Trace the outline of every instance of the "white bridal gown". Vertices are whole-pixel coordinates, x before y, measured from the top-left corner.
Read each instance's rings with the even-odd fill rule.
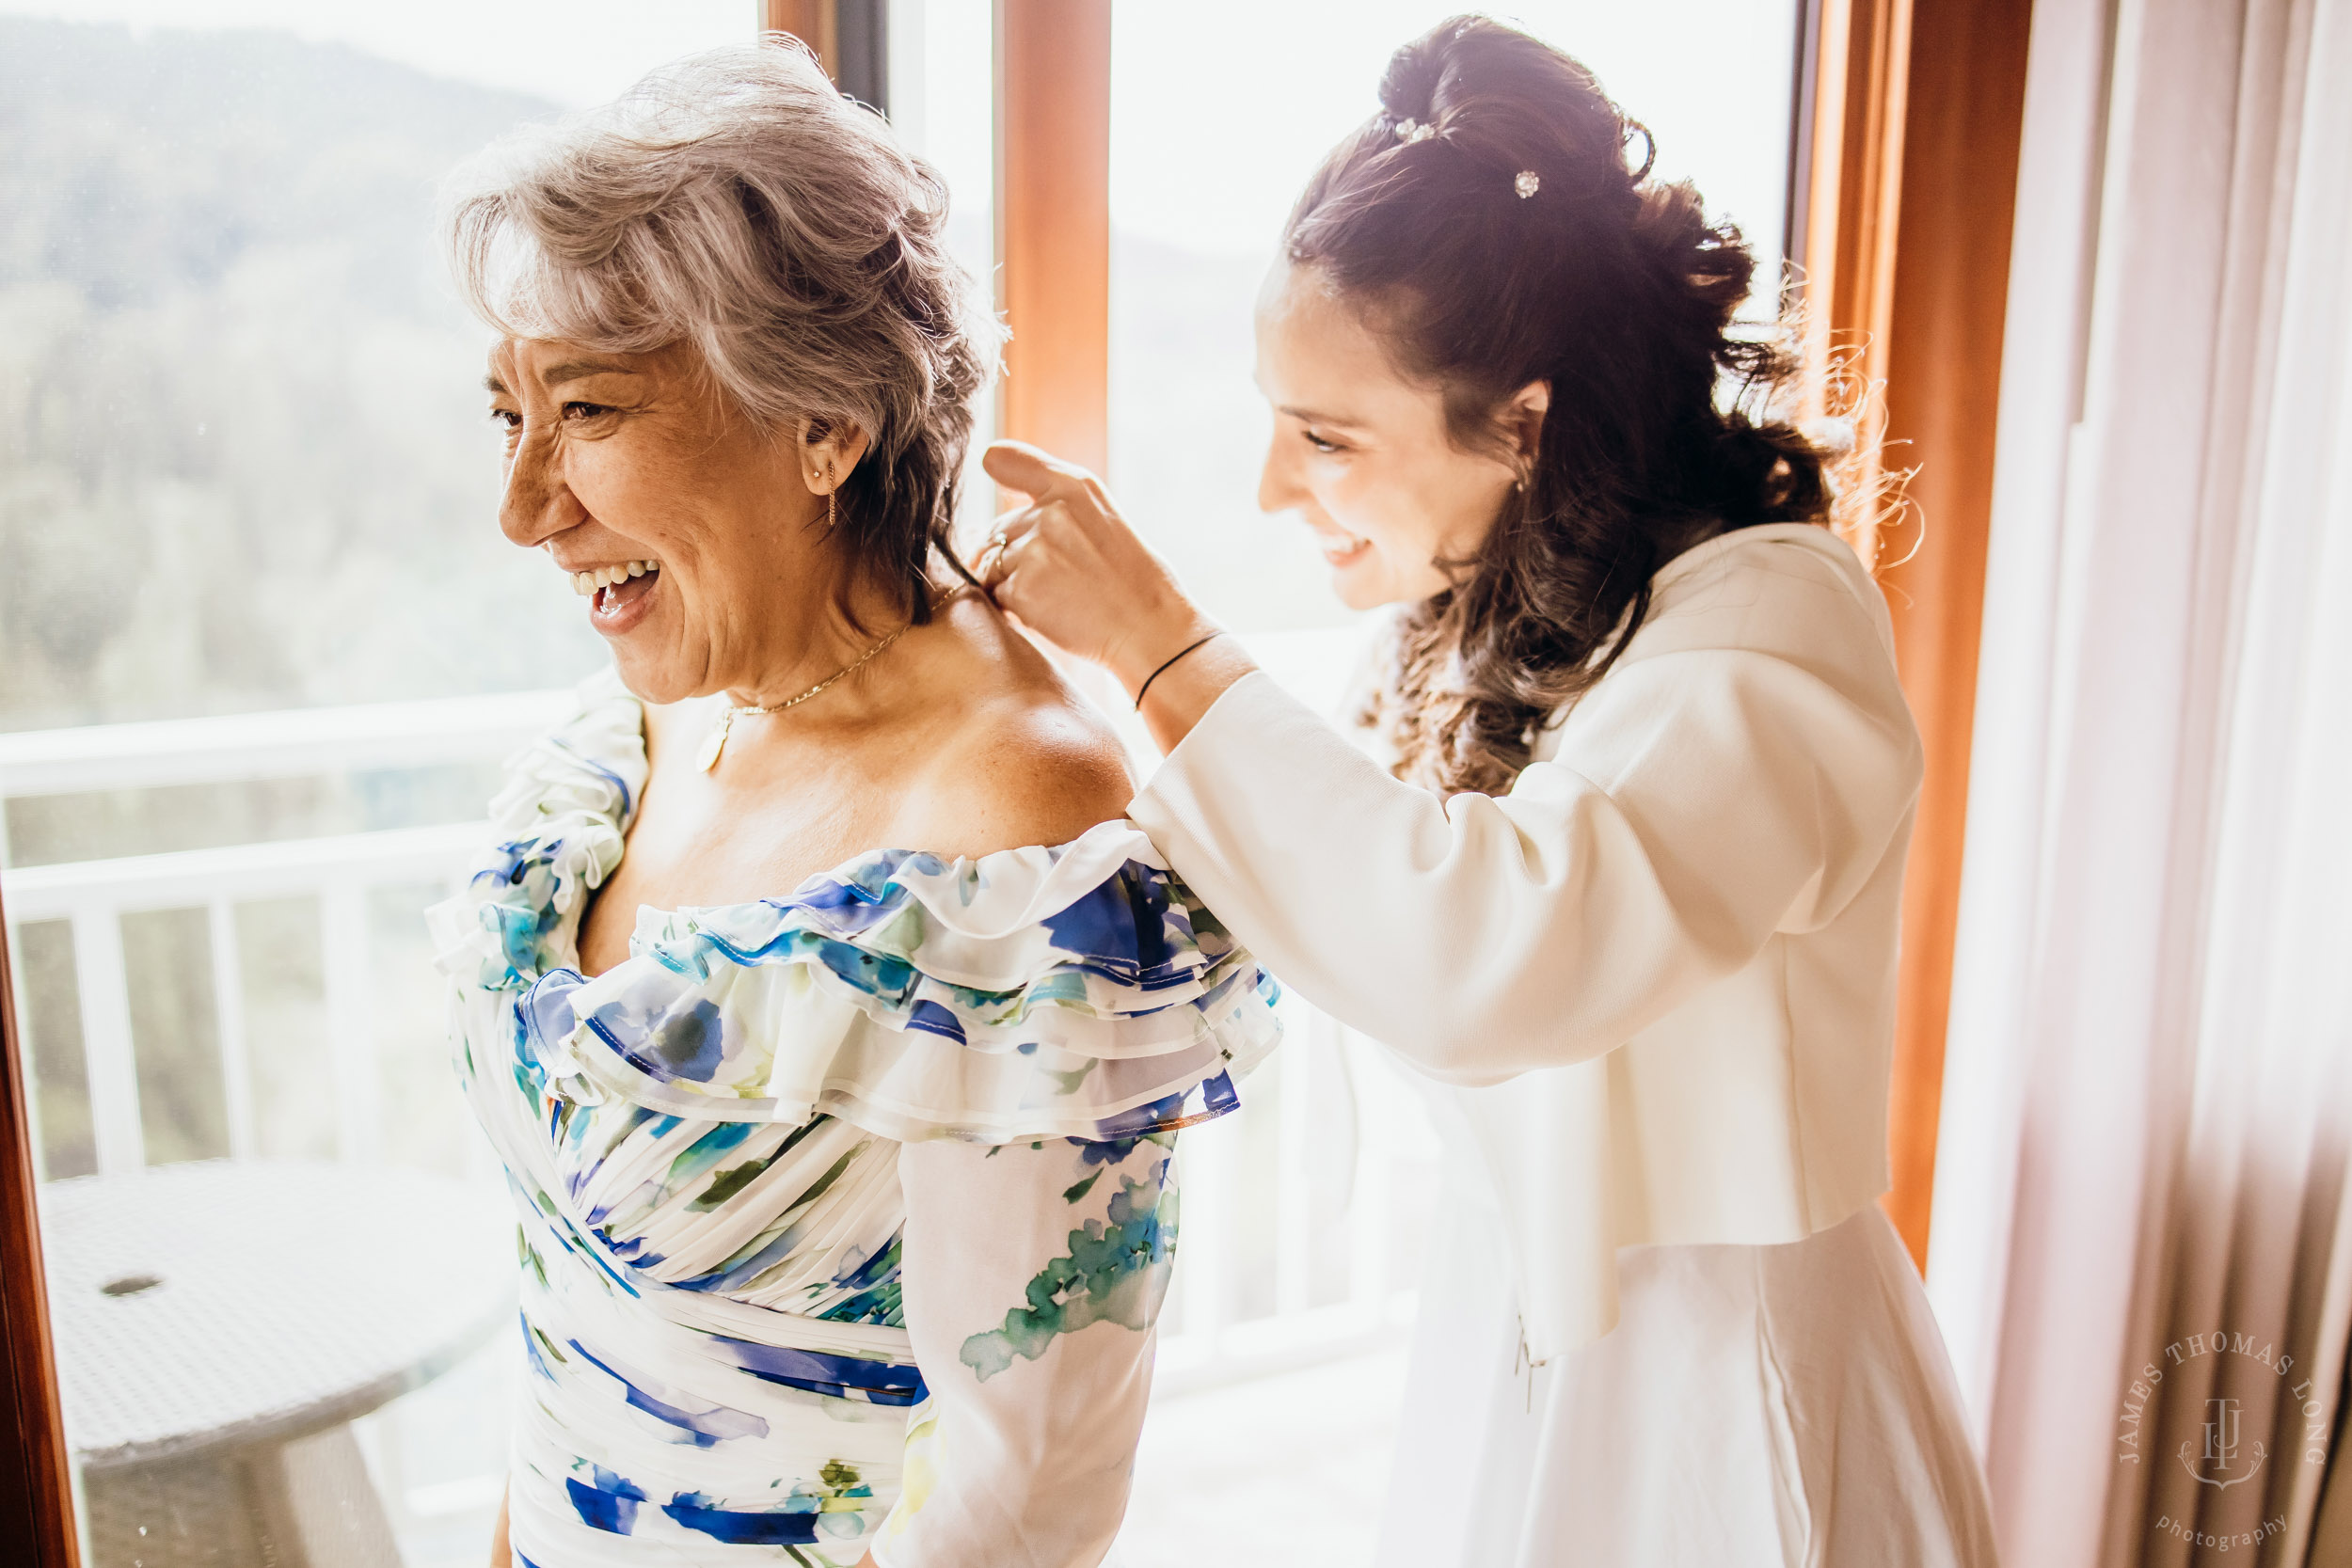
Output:
[[[1490,1198],[1456,1181],[1439,1211],[1448,1214],[1424,1270],[1413,1364],[1375,1568],[1581,1568],[1588,1564],[1988,1567],[1995,1561],[1980,1479],[1940,1336],[1900,1238],[1875,1204],[1805,1241],[1770,1245],[1639,1245],[1619,1252],[1620,1322],[1607,1337],[1534,1368],[1521,1350],[1501,1223]],[[1432,1487],[1450,1493],[1450,1503],[1433,1507]]]
[[[1386,1568],[1989,1568],[1994,1560],[1986,1498],[1943,1344],[1915,1274],[1874,1200],[1884,1191],[1899,903],[1921,760],[1877,585],[1827,529],[1772,524],[1718,535],[1658,572],[1650,614],[1609,673],[1537,735],[1534,759],[1505,796],[1437,796],[1394,780],[1380,761],[1256,673],[1224,692],[1129,807],[1170,865],[1283,984],[1392,1050],[1428,1083],[1450,1160],[1379,1561]]]

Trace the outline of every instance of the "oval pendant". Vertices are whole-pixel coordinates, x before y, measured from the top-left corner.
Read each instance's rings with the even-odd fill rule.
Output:
[[[734,711],[731,706],[723,709],[718,721],[707,734],[701,744],[696,760],[701,770],[709,771],[715,768],[729,735]]]

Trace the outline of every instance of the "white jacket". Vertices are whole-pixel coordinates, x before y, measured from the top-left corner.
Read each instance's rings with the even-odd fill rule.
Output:
[[[1650,614],[1614,668],[1549,726],[1509,795],[1438,797],[1398,780],[1260,673],[1227,690],[1128,808],[1179,874],[1279,980],[1446,1085],[1471,1127],[1513,1237],[1528,1354],[1539,1363],[1607,1333],[1617,1320],[1614,1249],[1621,1244],[1791,1242],[1835,1225],[1883,1192],[1901,877],[1922,764],[1917,736],[1896,675],[1888,618],[1877,586],[1846,546],[1822,527],[1772,524],[1718,535],[1659,571]]]

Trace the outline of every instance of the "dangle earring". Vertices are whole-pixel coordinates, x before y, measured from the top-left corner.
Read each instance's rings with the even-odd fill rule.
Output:
[[[828,484],[826,526],[829,534],[837,527],[837,485],[834,483],[832,467],[829,463],[822,477]]]

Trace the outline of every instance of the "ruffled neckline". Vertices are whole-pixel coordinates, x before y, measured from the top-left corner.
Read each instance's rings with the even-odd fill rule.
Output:
[[[439,962],[464,990],[502,1000],[504,1043],[526,1089],[591,1103],[615,1097],[663,1114],[728,1121],[801,1121],[825,1111],[893,1138],[1129,1137],[1219,1114],[1236,1101],[1232,1083],[1279,1039],[1274,987],[1129,820],[1104,822],[1073,841],[955,860],[901,848],[871,851],[808,879],[787,895],[726,906],[640,911],[630,958],[591,980],[578,972],[575,941],[587,896],[615,869],[646,778],[642,706],[610,671],[580,687],[579,713],[516,758],[491,813],[499,847],[459,895],[432,911]]]

